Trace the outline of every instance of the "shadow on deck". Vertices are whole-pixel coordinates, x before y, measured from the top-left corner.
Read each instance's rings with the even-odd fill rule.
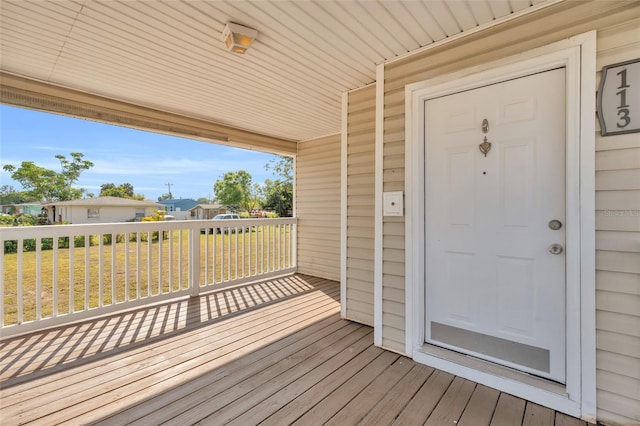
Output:
[[[0,400],[3,424],[37,423],[42,424],[72,423],[131,424],[291,424],[384,424],[483,425],[542,424],[585,425],[578,420],[450,374],[418,364],[407,358],[373,346],[372,328],[340,319],[339,286],[336,282],[300,275],[286,277],[224,290],[195,298],[168,303],[78,324],[4,340],[0,344]]]

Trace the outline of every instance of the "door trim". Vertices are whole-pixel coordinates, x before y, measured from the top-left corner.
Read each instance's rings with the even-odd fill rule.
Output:
[[[596,416],[595,387],[595,176],[595,45],[596,35],[594,31],[505,59],[405,86],[405,166],[406,218],[405,222],[406,274],[405,305],[406,353],[418,361],[507,392],[571,415],[594,421]],[[566,100],[567,186],[566,190],[567,244],[567,383],[562,392],[555,392],[527,381],[473,368],[423,350],[425,321],[424,302],[424,254],[425,250],[424,221],[424,134],[423,125],[425,100],[557,68],[566,67]]]

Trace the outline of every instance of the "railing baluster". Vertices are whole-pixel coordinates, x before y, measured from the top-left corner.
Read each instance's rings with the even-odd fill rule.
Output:
[[[98,234],[99,240],[99,245],[98,243],[99,251],[99,289],[98,306],[101,307],[103,306],[103,294],[104,288],[103,290],[104,284],[103,274],[104,268],[104,255],[103,251],[104,249],[103,244],[104,234]]]
[[[39,321],[42,317],[42,257],[42,238],[37,237],[36,240],[36,292],[35,296],[36,304],[36,312],[35,319]]]
[[[152,231],[148,231],[147,234],[147,294],[150,298],[152,295],[152,235]]]
[[[183,231],[179,229],[178,240],[178,266],[179,264],[178,273],[178,290],[182,290],[183,288],[183,280],[182,282],[183,270],[182,264],[183,258]]]
[[[125,235],[125,248],[124,246],[125,254],[124,258],[125,262],[125,269],[124,292],[124,302],[128,302],[130,298],[129,290],[130,278],[129,280],[130,270],[130,266],[129,257],[130,249],[129,244],[130,234],[128,231]]]
[[[18,238],[17,249],[17,297],[18,307],[17,305],[18,313],[18,324],[24,323],[23,312],[24,308],[23,291],[23,253],[24,241],[21,237],[19,240]]]
[[[213,237],[212,239],[213,241],[212,266],[212,279],[211,284],[215,285],[216,283],[216,277],[217,255],[217,232],[214,227],[213,233],[212,231]],[[205,284],[209,284],[208,280]]]
[[[200,233],[199,229],[193,229],[193,228],[188,231],[188,257],[190,266],[188,272],[189,281],[188,285],[190,288],[191,296],[196,297],[200,291]],[[205,248],[207,244],[208,234],[208,230],[205,229]],[[206,263],[206,256],[205,259],[205,272],[207,268]],[[209,283],[206,281],[205,285]]]
[[[158,231],[158,295],[163,294],[162,275],[163,252],[163,232],[160,228]]]
[[[289,234],[289,238],[288,236],[289,244],[289,261],[288,265],[290,268],[294,266],[292,258],[292,255],[295,248],[293,244],[293,228],[294,228],[292,224],[288,224]]]
[[[136,299],[142,299],[141,278],[141,232],[137,231],[136,234]]]
[[[291,267],[293,268],[297,267],[297,224],[295,223],[293,224],[292,225],[292,244],[294,248],[292,250],[292,263]]]
[[[209,241],[210,233],[208,228],[204,228],[204,237],[205,235],[204,244],[204,282],[206,286],[210,283],[209,276],[210,261],[209,256],[209,245],[210,247]],[[213,277],[212,284],[215,280],[215,266],[213,266]],[[213,244],[215,244],[215,240],[214,242]],[[215,233],[214,236],[215,239]]]
[[[235,230],[234,234],[235,240],[235,257],[234,261],[235,275],[235,279],[239,279],[238,270],[238,265],[239,245],[239,233],[237,225],[234,230]]]
[[[288,229],[288,224],[283,225],[283,241],[284,239],[283,250],[284,254],[283,255],[283,266],[285,269],[289,267],[288,259],[289,251],[289,240],[288,236],[289,234]]]
[[[52,316],[57,318],[58,314],[58,267],[59,259],[58,261],[59,251],[59,237],[54,237],[52,242],[53,246],[52,265],[52,293],[53,291],[52,300],[53,305],[52,310]]]
[[[242,226],[242,251],[241,249],[242,257],[242,277],[243,279],[246,275],[245,266],[246,246],[245,248],[246,238],[246,228]]]
[[[252,277],[252,269],[251,271],[252,263],[252,247],[253,247],[252,243],[253,235],[253,231],[254,227],[250,225],[249,229],[248,242],[249,249],[248,254],[248,277]]]
[[[168,231],[168,261],[169,265],[168,270],[168,283],[169,293],[173,292],[173,248],[173,231]]]
[[[117,238],[117,234],[112,234],[111,257],[111,304],[114,305],[117,303],[116,280],[116,275],[117,277],[116,270],[117,272],[116,261],[117,257],[116,254]]]
[[[267,264],[265,272],[269,273],[273,271],[272,266],[272,235],[273,225],[269,224],[267,228],[268,228],[267,249]]]
[[[69,278],[69,306],[68,310],[69,314],[75,312],[75,275],[74,271],[75,263],[75,234],[68,235],[69,247],[69,272],[68,270]]]
[[[231,246],[231,228],[227,226],[227,281],[231,281],[232,280],[231,269],[231,259],[232,255]]]
[[[89,310],[90,290],[90,234],[85,234],[84,246],[85,276],[84,291],[84,306],[83,310]]]
[[[225,234],[223,229],[222,228],[220,235],[220,253],[221,257],[220,268],[220,283],[224,282],[225,280],[224,271],[225,273],[225,255],[224,236]]]

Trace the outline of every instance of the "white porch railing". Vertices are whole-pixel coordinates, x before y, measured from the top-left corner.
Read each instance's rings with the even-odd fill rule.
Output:
[[[296,271],[296,218],[273,219],[210,220],[0,228],[0,242],[5,252],[0,258],[0,331],[3,336],[13,335],[186,295],[196,296],[201,292]]]

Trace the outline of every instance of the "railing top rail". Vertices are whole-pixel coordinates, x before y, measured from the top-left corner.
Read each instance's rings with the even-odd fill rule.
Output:
[[[297,218],[262,218],[256,219],[192,220],[181,220],[150,222],[132,222],[85,224],[55,225],[32,226],[0,227],[0,237],[5,240],[40,237],[65,237],[71,235],[82,235],[137,232],[149,232],[163,230],[195,229],[216,227],[242,227],[284,224],[297,224]]]

